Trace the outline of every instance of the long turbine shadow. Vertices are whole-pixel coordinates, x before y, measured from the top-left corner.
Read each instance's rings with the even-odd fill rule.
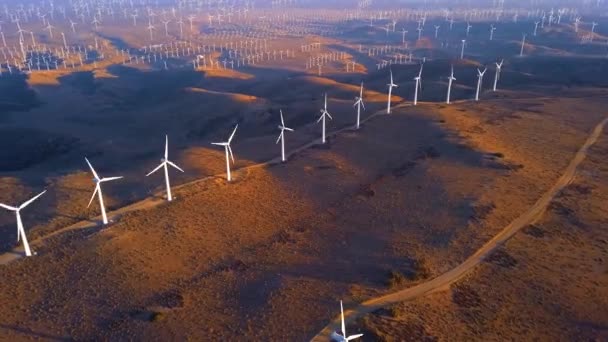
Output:
[[[24,335],[38,339],[45,339],[53,341],[60,341],[62,342],[75,341],[75,339],[67,337],[57,336],[41,332],[37,332],[33,330],[28,328],[15,326],[4,324],[0,324],[0,329],[3,329],[15,332]]]

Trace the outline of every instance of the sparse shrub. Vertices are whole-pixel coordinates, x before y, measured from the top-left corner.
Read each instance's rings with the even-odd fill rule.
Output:
[[[403,284],[406,280],[405,276],[401,273],[400,272],[395,270],[391,270],[389,273],[388,280],[388,286],[391,288],[399,286]]]

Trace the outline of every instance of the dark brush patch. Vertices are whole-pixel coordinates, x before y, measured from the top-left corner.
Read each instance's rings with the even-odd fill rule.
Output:
[[[424,260],[420,260],[408,257],[405,260],[403,265],[399,269],[393,270],[388,271],[386,285],[391,288],[398,287],[404,284],[408,281],[414,281],[423,280],[429,278],[431,273],[426,264]]]
[[[515,171],[519,170],[524,168],[525,167],[521,164],[517,164],[505,161],[500,161],[495,158],[496,157],[486,155],[482,160],[482,165],[485,167],[498,170]]]
[[[153,298],[152,302],[152,306],[159,306],[164,308],[171,309],[179,308],[183,307],[184,301],[182,294],[177,290],[174,289],[169,291],[159,294]]]
[[[478,293],[473,289],[469,286],[464,284],[460,284],[453,287],[452,292],[452,300],[458,307],[467,309],[470,308],[478,308],[481,304],[481,299]]]
[[[485,259],[486,261],[504,268],[511,268],[515,267],[518,263],[516,259],[509,254],[506,250],[502,249],[498,249],[492,253],[489,257]]]
[[[392,174],[396,177],[402,177],[408,174],[417,164],[416,162],[412,161],[407,161],[395,169],[393,169]]]
[[[430,147],[423,148],[418,150],[415,155],[414,160],[420,160],[433,159],[437,158],[441,156],[440,152],[433,146],[428,146]]]
[[[272,244],[294,244],[298,241],[292,236],[292,233],[288,230],[284,229],[275,235],[274,236],[271,241]]]
[[[572,184],[567,187],[568,190],[576,191],[575,192],[582,195],[588,195],[592,193],[593,188],[594,187],[581,184]]]
[[[365,199],[370,198],[375,196],[375,189],[374,191],[371,184],[364,184],[363,186],[362,184],[357,193],[357,197],[363,199]]]
[[[535,225],[529,225],[523,229],[524,234],[537,238],[543,238],[546,234],[546,232],[542,229],[539,227]]]
[[[489,203],[487,204],[476,204],[471,207],[472,212],[469,218],[469,220],[473,221],[480,222],[487,218],[493,211],[496,207],[495,207],[494,203]]]
[[[549,210],[566,219],[572,224],[578,227],[586,227],[585,223],[581,222],[575,211],[558,201],[552,201],[549,206]],[[559,197],[565,197],[566,195],[562,192]]]

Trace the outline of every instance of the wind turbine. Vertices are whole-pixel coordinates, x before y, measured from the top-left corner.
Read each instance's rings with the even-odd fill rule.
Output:
[[[278,144],[280,140],[281,144],[281,161],[284,162],[286,161],[285,152],[285,136],[284,134],[285,130],[293,132],[294,130],[285,126],[282,110],[280,110],[280,113],[281,123],[278,127],[281,131],[281,132],[276,142],[276,144]]]
[[[234,129],[229,138],[226,142],[212,143],[213,145],[222,146],[225,148],[226,159],[227,179],[230,183],[231,179],[230,164],[230,159],[232,159],[233,164],[234,162],[234,157],[231,149],[230,144],[235,134],[238,127],[238,123],[237,125],[235,125]]]
[[[388,93],[387,110],[387,114],[390,114],[391,112],[391,106],[392,88],[394,87],[398,87],[398,85],[394,84],[393,79],[392,70],[390,70],[390,82],[391,83],[387,84],[389,88]]]
[[[149,24],[147,28],[149,30],[150,36],[150,41],[153,41],[153,30],[155,30],[155,25],[154,27],[150,21]]]
[[[93,194],[87,207],[91,207],[90,206],[96,194],[98,195],[98,199],[100,204],[102,214],[103,224],[106,225],[108,224],[108,221],[104,203],[103,198],[101,187],[101,183],[107,182],[123,178],[122,176],[118,177],[114,177],[100,178],[86,157],[85,156],[85,161],[86,161],[94,177],[93,181],[95,182],[96,186]]]
[[[447,95],[446,104],[450,104],[450,99],[452,83],[457,79],[454,76],[454,69],[452,64],[451,69],[451,74],[449,78],[448,79],[448,86]]]
[[[361,108],[362,106],[365,111],[365,108],[363,100],[363,81],[361,84],[360,93],[358,97],[355,97],[355,102],[353,106],[357,106],[357,112],[356,129],[359,129],[360,125],[360,116]]]
[[[414,96],[414,100],[413,104],[414,106],[417,105],[418,89],[420,88],[421,90],[421,76],[423,68],[423,64],[421,64],[421,67],[418,76],[417,75],[414,79],[416,82],[415,92]]]
[[[321,115],[317,121],[317,123],[322,121],[322,143],[325,144],[326,140],[326,118],[327,116],[330,120],[334,120],[333,119],[330,114],[327,110],[327,95],[325,92],[325,103],[324,108],[320,110],[321,114]]]
[[[46,189],[44,191],[22,204],[18,207],[14,207],[3,204],[0,203],[0,207],[4,208],[11,211],[15,212],[16,216],[17,224],[17,242],[21,238],[23,242],[24,250],[27,257],[32,256],[32,255],[28,241],[25,232],[20,214],[20,211],[36,200],[46,192]]]
[[[55,27],[51,25],[50,22],[49,22],[47,26],[44,28],[47,29],[49,32],[50,38],[53,39],[53,34],[52,29]]]
[[[496,28],[492,23],[490,30],[490,41],[494,40],[493,39],[494,32],[496,29]]]
[[[501,70],[504,60],[503,58],[500,63],[496,62],[496,70],[493,88],[494,93],[497,89],[497,83],[499,79]]]
[[[168,33],[168,25],[170,22],[170,20],[164,21],[163,19],[162,23],[163,22],[165,29],[165,33],[167,37],[169,36]]]
[[[166,183],[167,199],[169,202],[173,200],[172,196],[169,178],[168,167],[171,166],[182,172],[185,172],[178,166],[172,162],[168,158],[168,137],[166,134],[166,139],[164,156],[161,160],[161,164],[154,169],[146,175],[146,177],[150,176],[161,168],[164,168],[165,179]]]
[[[337,332],[333,332],[331,335],[331,338],[333,341],[344,342],[350,341],[358,338],[362,336],[363,336],[363,334],[359,334],[348,336],[347,336],[345,328],[345,322],[344,317],[343,306],[342,301],[340,301],[341,313],[341,331]]]
[[[464,59],[464,53],[466,41],[467,40],[463,39],[462,42],[461,52],[460,59]]]
[[[477,69],[478,75],[478,79],[476,92],[475,101],[479,101],[479,96],[481,88],[483,76],[487,70],[487,68],[486,67],[483,71],[483,72],[479,69]]]

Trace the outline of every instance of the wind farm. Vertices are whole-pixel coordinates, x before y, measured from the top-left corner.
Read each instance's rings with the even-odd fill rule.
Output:
[[[608,248],[608,139],[608,26],[606,2],[476,0],[467,2],[452,0],[391,2],[370,0],[334,1],[94,0],[0,0],[0,263],[0,340],[394,341],[608,340]]]

